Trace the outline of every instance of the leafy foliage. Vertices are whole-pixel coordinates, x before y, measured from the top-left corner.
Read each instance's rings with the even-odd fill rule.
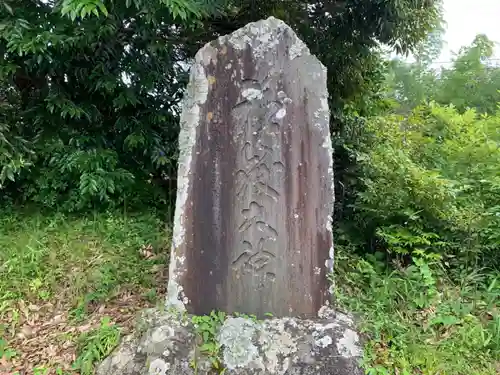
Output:
[[[274,1],[184,0],[129,0],[118,2],[99,0],[53,0],[46,2],[31,0],[24,3],[2,2],[0,9],[0,52],[4,57],[0,63],[0,96],[3,110],[0,116],[0,181],[4,198],[17,202],[32,201],[70,211],[125,205],[141,205],[158,206],[172,201],[174,188],[179,105],[186,81],[186,69],[195,51],[204,43],[220,35],[231,32],[247,23],[273,15],[282,18],[298,31],[311,48],[335,74],[330,74],[331,105],[335,115],[334,124],[344,124],[342,110],[346,103],[365,104],[383,80],[378,42],[385,43],[403,51],[414,49],[436,22],[438,11],[434,1],[426,0],[403,2],[396,0],[373,2]]]
[[[360,116],[359,111],[353,122],[352,130],[342,132],[337,139],[346,156],[348,169],[340,174],[341,197],[338,201],[341,211],[337,212],[340,239],[346,234],[350,241],[354,241],[361,251],[385,250],[404,257],[416,253],[445,257],[444,261],[459,260],[469,264],[498,265],[498,247],[494,228],[497,224],[496,208],[497,204],[498,126],[500,118],[496,108],[499,97],[492,94],[499,68],[488,64],[484,57],[492,54],[492,44],[486,37],[479,35],[470,47],[462,49],[452,68],[437,75],[424,63],[406,64],[394,62],[388,65],[386,85],[370,115]],[[473,92],[465,82],[478,82]]]
[[[491,42],[479,35],[470,47],[462,49],[452,67],[438,74],[422,61],[411,64],[392,62],[387,65],[386,85],[371,111],[354,117],[351,130],[342,132],[338,140],[348,156],[349,168],[342,181],[341,221],[337,221],[336,236],[337,284],[337,303],[362,315],[360,321],[366,336],[365,367],[368,374],[422,374],[451,373],[497,374],[500,357],[499,341],[500,317],[496,303],[499,297],[498,283],[500,270],[498,218],[499,133],[500,115],[497,104],[499,98],[494,87],[498,69],[483,57],[491,55]]]
[[[132,290],[142,287],[149,288],[154,286],[153,269],[158,265],[165,255],[160,254],[160,249],[167,246],[161,223],[157,217],[148,213],[126,217],[118,214],[102,214],[92,217],[70,217],[61,214],[53,215],[43,215],[31,212],[8,214],[4,212],[4,216],[0,220],[0,243],[2,250],[0,257],[3,277],[0,281],[0,317],[9,310],[3,311],[1,306],[8,307],[22,300],[45,301],[57,296],[75,308],[75,316],[83,316],[88,310],[89,306],[108,300],[125,289]],[[140,251],[149,245],[156,250],[155,257],[144,257]]]
[[[199,344],[198,350],[200,354],[206,357],[211,364],[212,368],[218,373],[224,373],[225,369],[222,364],[221,349],[221,345],[218,341],[217,336],[226,317],[225,313],[220,311],[219,312],[213,311],[208,315],[202,316],[193,316],[192,321]],[[190,365],[197,371],[197,352]]]
[[[495,373],[494,363],[500,361],[500,322],[497,308],[500,228],[499,189],[499,68],[486,62],[492,55],[493,43],[481,35],[468,47],[461,50],[450,69],[439,72],[431,69],[433,59],[439,55],[442,31],[440,1],[424,0],[345,1],[217,0],[127,0],[120,2],[104,0],[32,0],[22,3],[0,2],[0,111],[0,187],[5,202],[32,202],[66,211],[96,211],[115,206],[164,207],[174,197],[179,106],[192,56],[205,43],[255,20],[276,16],[289,24],[327,67],[335,151],[336,200],[335,215],[339,287],[338,303],[362,314],[368,342],[365,363],[370,374]],[[124,286],[152,286],[151,275],[158,263],[136,256],[144,237],[145,226],[156,236],[162,225],[146,216],[123,223],[116,215],[102,216],[90,225],[84,218],[73,219],[65,236],[44,233],[40,228],[60,228],[59,218],[23,220],[34,232],[12,241],[20,229],[7,217],[3,219],[0,235],[9,276],[0,282],[0,306],[23,300],[49,301],[56,293],[59,284],[72,286],[66,290],[72,322],[85,321],[91,306],[109,300]],[[85,373],[114,346],[117,332],[109,325],[84,337],[76,366]],[[220,349],[213,337],[224,318],[216,315],[195,318],[201,352],[208,357],[220,372]],[[415,64],[384,60],[380,43],[403,53],[414,52]],[[90,264],[73,275],[67,267],[86,262]],[[93,246],[96,236],[105,239],[96,250]],[[65,259],[53,267],[50,259]],[[85,238],[76,245],[68,240]]]
[[[478,117],[473,109],[460,115],[455,108],[432,105],[415,108],[408,116],[388,115],[374,118],[367,123],[366,130],[374,137],[364,150],[354,152],[362,171],[361,181],[363,188],[358,191],[356,221],[361,232],[378,241],[372,248],[385,248],[392,253],[420,255],[435,253],[442,256],[477,262],[482,259],[486,264],[493,265],[498,261],[498,233],[494,228],[498,226],[498,180],[500,156],[497,128],[500,121],[499,115]]]
[[[133,1],[105,2],[98,0],[66,0],[48,2],[30,1],[0,9],[0,52],[4,57],[0,66],[0,94],[3,109],[0,119],[0,177],[5,193],[13,199],[31,200],[46,205],[71,210],[124,204],[127,198],[153,205],[166,201],[168,197],[158,187],[170,183],[176,154],[177,116],[175,112],[181,97],[186,72],[179,63],[187,58],[180,47],[179,29],[195,27],[195,18],[220,10],[217,3],[186,0],[154,2]]]
[[[0,219],[0,286],[0,372],[11,374],[52,374],[69,375],[90,371],[94,362],[105,356],[109,348],[116,344],[117,328],[127,334],[139,309],[156,304],[156,294],[164,289],[165,281],[162,275],[167,259],[166,253],[169,243],[164,224],[157,216],[149,213],[123,215],[119,212],[98,213],[86,215],[77,215],[46,213],[18,208],[14,211],[3,210]],[[111,317],[115,325],[100,324],[101,317]],[[70,367],[78,357],[75,368]]]
[[[442,72],[442,77],[439,81],[440,85],[439,90],[436,95],[436,101],[445,104],[453,104],[458,110],[463,112],[468,108],[475,108],[480,113],[487,113],[492,114],[497,111],[497,104],[500,100],[499,83],[500,85],[500,67],[488,63],[488,59],[492,57],[493,51],[494,43],[484,35],[478,35],[470,46],[462,49],[454,62],[452,69],[447,69]]]

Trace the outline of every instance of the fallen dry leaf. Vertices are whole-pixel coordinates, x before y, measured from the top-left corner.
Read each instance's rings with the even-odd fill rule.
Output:
[[[61,299],[40,305],[36,302],[24,302],[7,314],[9,326],[14,327],[8,345],[18,354],[8,362],[0,359],[0,375],[16,373],[16,370],[20,374],[33,374],[33,369],[39,366],[48,366],[51,370],[45,375],[56,375],[55,368],[60,368],[69,374],[77,375],[70,367],[77,358],[76,347],[76,340],[82,333],[99,327],[102,317],[107,316],[126,333],[132,332],[137,312],[145,307],[151,307],[151,303],[143,297],[145,290],[126,290],[105,304],[96,305],[93,311],[84,322],[76,324],[68,319],[68,312],[73,306],[68,305],[65,299]],[[163,281],[158,280],[158,293],[164,293]]]
[[[18,337],[21,339],[25,339],[30,338],[34,333],[34,329],[33,331],[32,327],[26,325],[24,326],[23,326],[18,334]]]
[[[97,311],[98,314],[103,314],[105,310],[106,306],[104,304],[102,305],[101,305]]]
[[[37,305],[31,304],[28,306],[28,310],[35,312],[37,312],[41,310],[41,307]]]
[[[88,324],[81,326],[77,327],[77,330],[81,333],[86,332],[90,330],[91,330],[92,326],[92,324]]]

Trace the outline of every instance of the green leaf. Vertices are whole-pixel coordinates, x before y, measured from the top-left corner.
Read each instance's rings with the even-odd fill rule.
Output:
[[[431,321],[431,324],[435,325],[437,324],[441,324],[448,327],[449,326],[455,325],[460,323],[462,321],[455,316],[449,315],[445,315],[447,316],[443,316],[437,317]]]
[[[6,10],[12,15],[14,15],[14,13],[12,7],[5,1],[4,0],[3,4]]]
[[[13,182],[15,181],[14,173],[12,169],[11,168],[7,168],[5,169],[6,177]]]
[[[82,18],[85,18],[88,13],[90,15],[93,11],[96,8],[94,4],[87,4],[82,8],[81,13],[80,12]]]
[[[97,1],[97,5],[99,8],[102,14],[104,14],[107,18],[108,14],[109,16],[107,8],[105,6],[101,1]]]
[[[214,352],[215,349],[216,351],[216,347],[214,343],[205,343],[199,347],[202,352],[210,352],[208,353]]]
[[[216,358],[211,358],[211,363],[214,369],[218,370],[220,368],[220,364],[218,359]]]

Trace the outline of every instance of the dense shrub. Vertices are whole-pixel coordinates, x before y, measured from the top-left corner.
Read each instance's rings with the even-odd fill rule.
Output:
[[[370,241],[370,250],[387,250],[390,254],[413,255],[430,258],[442,258],[449,264],[452,260],[493,266],[499,264],[500,208],[498,203],[500,163],[499,135],[500,115],[480,116],[472,109],[460,114],[454,107],[445,107],[432,103],[427,106],[418,106],[407,116],[392,114],[373,118],[366,122],[366,144],[353,152],[361,171],[360,186],[352,215],[357,226],[350,231],[358,230]]]

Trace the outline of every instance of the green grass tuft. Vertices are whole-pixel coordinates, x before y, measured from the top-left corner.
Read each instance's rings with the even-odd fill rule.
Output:
[[[97,364],[107,357],[119,343],[120,335],[120,331],[117,326],[110,324],[109,318],[105,317],[102,320],[99,328],[86,333],[82,334],[78,341],[78,351],[79,355],[73,365],[74,369],[79,371],[81,375],[93,375],[95,366]]]

